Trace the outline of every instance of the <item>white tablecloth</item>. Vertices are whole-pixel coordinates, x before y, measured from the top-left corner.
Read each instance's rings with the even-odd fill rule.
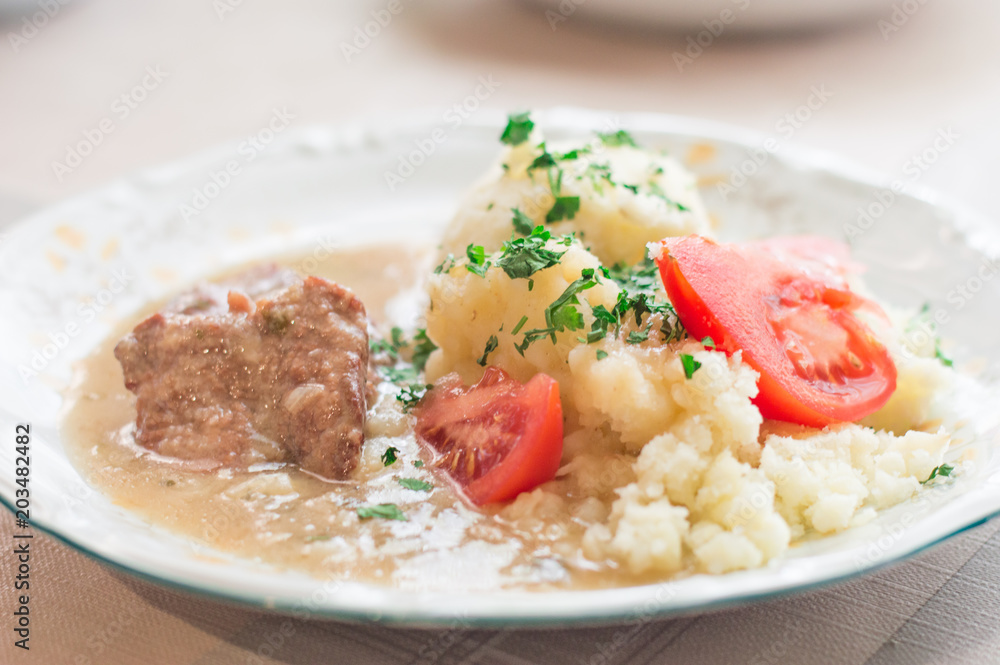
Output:
[[[690,35],[635,33],[593,25],[575,11],[553,29],[540,9],[500,0],[400,0],[402,9],[363,46],[354,37],[388,2],[185,0],[157,3],[137,0],[38,1],[34,31],[18,16],[0,15],[0,223],[123,174],[256,132],[278,106],[295,113],[295,124],[371,120],[417,108],[447,109],[474,94],[481,76],[498,83],[482,105],[506,109],[563,105],[677,113],[712,118],[779,135],[789,143],[830,149],[888,174],[929,186],[995,217],[1000,217],[996,184],[1000,107],[1000,3],[983,0],[900,0],[914,11],[890,33],[873,20],[838,31],[756,39],[725,34],[680,68]],[[1000,522],[992,521],[900,565],[828,589],[733,610],[631,626],[565,631],[415,631],[290,619],[180,594],[118,574],[41,535],[35,543],[32,652],[15,651],[4,619],[0,663],[526,663],[1000,663]],[[952,146],[927,155],[942,130],[958,135]],[[14,606],[10,583],[0,584],[0,614]],[[11,517],[3,514],[0,542],[10,542]],[[828,99],[807,109],[815,89]]]

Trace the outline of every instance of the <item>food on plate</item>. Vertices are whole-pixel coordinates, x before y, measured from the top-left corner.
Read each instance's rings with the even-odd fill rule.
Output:
[[[673,157],[641,148],[629,133],[617,130],[574,142],[548,143],[528,114],[514,114],[503,132],[499,161],[463,200],[437,247],[380,247],[337,250],[309,276],[267,265],[193,287],[124,331],[85,363],[67,421],[78,463],[95,484],[145,516],[222,550],[325,577],[368,580],[410,589],[601,588],[758,567],[779,560],[796,543],[849,529],[960,470],[953,456],[947,395],[957,374],[936,343],[913,344],[907,326],[922,315],[881,304],[866,288],[847,247],[832,239],[800,236],[733,243],[716,235],[693,178]]]

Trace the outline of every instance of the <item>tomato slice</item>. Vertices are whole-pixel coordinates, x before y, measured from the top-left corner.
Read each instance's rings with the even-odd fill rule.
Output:
[[[743,245],[721,244],[695,235],[662,240],[663,251],[657,261],[665,287],[682,323],[695,338],[711,337],[719,349],[731,354],[741,349],[744,360],[760,374],[759,394],[754,401],[764,417],[819,427],[836,422],[855,421],[877,410],[889,399],[896,387],[896,368],[887,350],[856,315],[861,309],[886,317],[878,305],[851,292],[843,275],[850,271],[846,246],[821,238],[791,238]]]
[[[436,464],[447,471],[473,503],[479,505],[508,500],[553,478],[561,462],[563,443],[563,422],[558,383],[546,374],[537,374],[524,385],[509,377],[501,368],[487,367],[481,381],[466,389],[458,375],[453,373],[439,379],[417,408],[417,434],[442,455]]]

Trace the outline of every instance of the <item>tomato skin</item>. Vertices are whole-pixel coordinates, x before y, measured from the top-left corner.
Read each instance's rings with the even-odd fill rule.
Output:
[[[759,393],[754,401],[764,417],[818,427],[838,422],[855,421],[879,409],[895,391],[896,369],[886,349],[853,313],[861,309],[881,311],[877,305],[850,292],[842,278],[848,267],[838,265],[847,250],[824,252],[831,259],[825,268],[819,262],[824,241],[833,249],[838,244],[809,237],[796,244],[796,239],[747,245],[721,245],[698,236],[665,239],[658,263],[666,290],[683,324],[695,338],[711,337],[719,349],[731,354],[742,350],[743,359],[760,374]]]
[[[457,374],[448,375],[438,381],[417,410],[417,433],[448,460],[452,460],[453,465],[442,464],[472,503],[479,505],[510,500],[518,495],[554,478],[561,462],[563,443],[563,421],[558,382],[544,374],[537,374],[523,386],[496,367],[488,367],[479,383],[464,389]],[[474,472],[468,472],[466,462],[470,455],[475,457]]]

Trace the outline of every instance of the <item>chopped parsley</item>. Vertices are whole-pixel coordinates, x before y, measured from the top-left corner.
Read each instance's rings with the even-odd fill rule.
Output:
[[[419,377],[419,371],[411,365],[403,364],[403,365],[380,367],[378,371],[386,379],[394,383],[409,383],[416,382]]]
[[[333,536],[326,534],[320,534],[318,535],[310,535],[305,538],[305,542],[309,542],[326,541],[332,539]]]
[[[710,336],[706,336],[700,341],[705,348],[714,350],[717,348],[715,342]]]
[[[456,264],[456,260],[454,256],[449,253],[443,262],[437,266],[434,270],[434,274],[438,274],[450,272],[450,271]]]
[[[383,339],[369,338],[369,349],[372,354],[386,353],[394,360],[398,360],[398,353],[391,343]]]
[[[678,210],[682,212],[690,211],[690,208],[669,197],[659,184],[650,181],[649,188],[651,194],[662,200],[669,205],[674,207]]]
[[[467,270],[481,277],[485,277],[485,273],[491,265],[490,261],[486,261],[486,255],[484,247],[481,245],[468,244],[466,252],[469,262],[466,266]]]
[[[953,474],[955,467],[948,464],[943,464],[934,468],[929,476],[922,484],[926,484],[938,477],[949,477]]]
[[[620,147],[622,146],[637,147],[637,144],[632,136],[626,130],[619,130],[615,132],[605,133],[598,132],[597,135],[601,142],[608,147]]]
[[[523,316],[512,330],[511,333],[513,335],[517,335],[525,324],[527,323],[529,317]]]
[[[417,468],[420,468],[424,466],[424,462],[421,460],[416,460],[412,462],[413,466]]]
[[[288,313],[277,309],[269,309],[262,312],[262,316],[266,324],[268,332],[275,334],[282,334],[293,322]]]
[[[397,461],[398,457],[397,456],[400,451],[397,447],[390,446],[384,452],[381,457],[382,462],[385,467],[389,466],[393,464]]]
[[[598,281],[594,269],[583,269],[581,273],[581,277],[570,284],[560,296],[546,308],[544,312],[546,327],[527,331],[521,343],[514,346],[522,356],[530,344],[545,336],[550,336],[554,344],[556,340],[555,333],[567,330],[578,330],[584,327],[583,317],[578,309],[579,303],[578,294],[597,285]]]
[[[499,343],[497,336],[493,335],[487,341],[483,355],[476,362],[481,366],[485,367],[487,363],[487,359],[490,353],[494,351],[498,347]]]
[[[426,394],[433,386],[429,384],[414,383],[403,387],[397,395],[396,399],[403,404],[403,409],[404,413],[408,413]]]
[[[513,114],[508,116],[508,122],[500,138],[501,142],[508,145],[515,146],[519,145],[528,139],[535,124],[530,118],[530,112]]]
[[[682,353],[679,356],[683,366],[686,378],[691,379],[696,371],[703,365],[691,355]]]
[[[550,153],[545,150],[543,145],[543,153],[528,166],[528,171],[541,168],[549,168],[557,165],[556,158]]]
[[[580,196],[556,196],[555,201],[552,207],[548,212],[545,219],[546,223],[551,223],[565,219],[573,219],[580,208]]]
[[[433,489],[434,485],[423,480],[412,478],[397,478],[398,483],[405,488],[416,491],[429,491]]]
[[[376,505],[362,506],[355,509],[360,520],[365,520],[375,518],[404,521],[408,521],[406,515],[394,504],[380,504]]]
[[[552,238],[551,234],[539,225],[533,229],[527,237],[513,239],[504,243],[501,257],[497,260],[496,265],[504,270],[511,279],[526,279],[538,271],[558,264],[560,259],[566,253],[553,251],[546,248],[546,242]]]
[[[648,331],[631,331],[627,337],[626,342],[633,345],[638,344],[647,340],[648,338]]]
[[[526,236],[530,235],[535,226],[531,218],[526,215],[517,208],[512,209],[513,214],[512,223],[516,232],[521,235]]]
[[[602,360],[608,357],[609,354],[605,351],[601,349],[600,349],[596,351],[596,357],[598,361]]]
[[[419,371],[424,370],[429,357],[438,347],[431,341],[427,335],[426,329],[418,329],[413,338],[414,347],[412,359],[413,366]]]

